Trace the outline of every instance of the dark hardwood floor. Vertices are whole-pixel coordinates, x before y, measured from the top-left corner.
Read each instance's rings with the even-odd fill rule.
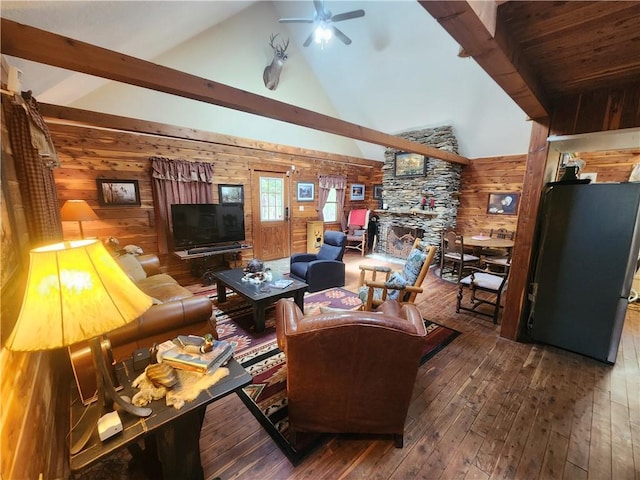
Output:
[[[299,466],[294,468],[236,395],[230,396],[208,407],[200,442],[204,471],[207,479],[371,479],[555,479],[640,480],[640,308],[637,303],[629,308],[616,366],[611,366],[552,347],[514,342],[499,337],[499,329],[486,317],[455,313],[455,286],[438,278],[430,271],[423,285],[426,291],[419,295],[417,304],[424,317],[460,331],[462,335],[420,368],[405,429],[404,449],[395,449],[391,438],[338,436],[307,457]],[[345,257],[348,272],[346,289],[356,290],[359,264],[380,262],[349,252]]]

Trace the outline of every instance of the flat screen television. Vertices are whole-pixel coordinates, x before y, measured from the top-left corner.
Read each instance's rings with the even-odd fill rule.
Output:
[[[217,244],[240,242],[245,240],[244,211],[242,204],[172,204],[171,211],[174,249],[179,250],[201,247],[213,246]]]

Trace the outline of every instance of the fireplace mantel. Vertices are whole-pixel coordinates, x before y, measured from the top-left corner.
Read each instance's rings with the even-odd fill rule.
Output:
[[[435,217],[439,215],[435,210],[423,210],[418,208],[412,207],[414,208],[398,209],[379,209],[373,210],[374,213],[379,214],[385,214],[393,216],[403,216],[401,215],[412,216],[419,215],[426,216]]]

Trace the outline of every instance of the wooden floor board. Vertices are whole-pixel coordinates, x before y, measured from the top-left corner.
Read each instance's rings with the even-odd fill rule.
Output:
[[[555,431],[550,432],[549,439],[540,470],[540,478],[558,479],[563,478],[569,441],[569,438]]]
[[[206,478],[276,480],[324,479],[377,480],[422,478],[432,480],[456,479],[475,480],[501,479],[538,480],[640,479],[640,305],[629,308],[616,365],[612,366],[550,346],[513,342],[499,337],[499,328],[490,319],[468,313],[455,314],[456,286],[437,278],[430,270],[423,285],[425,291],[417,297],[417,305],[425,318],[460,331],[461,335],[419,369],[405,430],[405,444],[403,449],[394,448],[392,439],[373,436],[337,436],[310,454],[297,468],[292,465],[236,395],[228,397],[208,407],[201,437],[201,454]],[[344,256],[348,272],[346,289],[356,291],[359,264],[385,264],[380,261],[349,252]],[[396,263],[388,263],[394,269],[402,268]]]

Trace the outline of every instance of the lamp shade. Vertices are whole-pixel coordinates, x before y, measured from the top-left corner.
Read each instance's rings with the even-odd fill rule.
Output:
[[[83,221],[98,220],[99,218],[93,209],[88,204],[85,200],[66,200],[61,209],[61,221]]]
[[[141,291],[121,269],[98,239],[89,239],[55,244],[31,250],[27,285],[22,307],[15,326],[6,344],[9,350],[32,351],[62,347],[98,336],[129,323],[144,313],[152,304],[152,299]]]

